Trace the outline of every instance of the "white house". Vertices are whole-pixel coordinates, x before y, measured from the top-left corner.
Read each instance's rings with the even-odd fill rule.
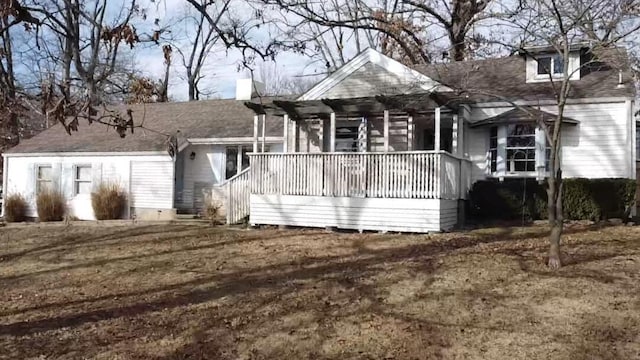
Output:
[[[28,216],[36,217],[35,197],[38,191],[46,187],[61,190],[68,202],[69,214],[83,220],[94,219],[90,196],[91,191],[102,182],[116,182],[129,194],[129,205],[126,217],[135,216],[139,219],[172,219],[177,212],[196,213],[202,208],[204,192],[215,188],[248,167],[247,153],[254,151],[253,113],[238,100],[229,99],[129,106],[133,111],[134,123],[145,125],[122,139],[112,130],[101,124],[81,125],[79,131],[69,136],[61,125],[54,126],[4,153],[4,187],[6,195],[21,193],[30,203]],[[282,151],[282,120],[266,118],[267,131],[258,137],[259,151]],[[179,152],[173,158],[169,152],[169,138],[172,134],[176,140]],[[242,91],[242,86],[249,89],[251,85],[239,82]],[[250,99],[249,95],[240,93],[241,98]]]
[[[212,189],[225,200],[229,223],[248,216],[251,224],[333,227],[367,230],[430,232],[450,229],[458,223],[459,211],[472,183],[487,178],[530,177],[541,179],[547,175],[547,147],[544,133],[532,120],[531,115],[555,122],[555,96],[547,71],[557,80],[563,63],[548,49],[540,48],[498,59],[423,66],[409,68],[369,48],[297,99],[223,100],[145,105],[133,108],[137,123],[144,119],[146,126],[166,134],[178,134],[179,152],[173,159],[167,152],[166,135],[140,130],[122,140],[102,127],[85,127],[70,137],[57,126],[5,153],[5,193],[20,192],[32,200],[41,186],[55,186],[67,195],[73,214],[82,219],[93,219],[88,198],[90,189],[102,181],[120,181],[130,194],[130,212],[146,218],[171,217],[178,210],[195,212],[201,206],[203,189]],[[609,178],[636,178],[634,102],[635,89],[630,72],[593,58],[588,48],[577,46],[566,63],[571,74],[571,93],[563,117],[561,161],[565,177]],[[252,84],[239,86],[240,98],[248,99],[241,90]]]
[[[246,104],[257,113],[283,117],[285,124],[285,153],[251,154],[250,222],[254,224],[273,224],[422,232],[449,229],[458,222],[460,200],[465,199],[472,182],[488,178],[529,177],[542,179],[548,174],[546,136],[531,116],[553,123],[557,114],[555,94],[549,72],[554,80],[561,79],[563,61],[549,48],[529,48],[526,52],[503,58],[409,68],[371,49],[365,51],[294,101],[275,101],[266,105]],[[569,70],[571,88],[562,123],[561,163],[564,177],[607,178],[636,178],[634,102],[635,87],[628,68],[617,69],[607,60],[626,55],[621,49],[608,50],[607,57],[595,58],[588,48],[576,45],[565,63]]]

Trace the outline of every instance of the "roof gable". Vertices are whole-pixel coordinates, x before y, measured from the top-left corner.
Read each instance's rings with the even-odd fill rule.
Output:
[[[350,98],[380,95],[393,95],[405,93],[427,92],[449,90],[429,77],[398,62],[372,49],[368,48],[335,72],[327,77],[301,96],[297,100],[318,100],[322,98]]]

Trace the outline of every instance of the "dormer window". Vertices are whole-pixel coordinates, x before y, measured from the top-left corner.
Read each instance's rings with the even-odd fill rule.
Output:
[[[544,76],[548,76],[550,73],[554,76],[562,75],[564,70],[564,61],[560,55],[551,55],[547,56],[540,56],[536,58],[537,64],[537,75],[540,77]]]

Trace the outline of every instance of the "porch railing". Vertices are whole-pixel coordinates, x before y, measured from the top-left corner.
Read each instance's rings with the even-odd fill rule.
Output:
[[[224,199],[224,203],[226,214],[226,220],[227,224],[236,224],[241,222],[249,215],[250,185],[250,168],[247,168],[218,186],[222,189]]]
[[[251,193],[257,194],[303,195],[312,196],[345,197],[399,198],[445,199],[456,199],[465,198],[469,188],[471,166],[468,160],[458,158],[444,151],[424,151],[418,152],[368,153],[263,153],[251,154]]]

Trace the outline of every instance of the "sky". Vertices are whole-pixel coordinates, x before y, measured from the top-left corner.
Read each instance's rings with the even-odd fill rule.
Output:
[[[215,48],[209,55],[208,60],[203,72],[204,78],[201,82],[201,88],[215,91],[210,97],[223,98],[233,98],[235,94],[236,80],[250,78],[250,71],[245,69],[237,69],[243,57],[236,49]],[[140,70],[146,75],[159,80],[164,76],[164,65],[161,47],[161,42],[160,46],[152,45],[139,46],[135,51],[135,60]],[[279,53],[274,62],[268,61],[266,66],[275,67],[277,71],[289,74],[313,74],[321,70],[307,57],[287,52]],[[171,23],[175,16],[182,14],[189,5],[183,0],[168,0],[152,2],[149,0],[142,4],[148,9],[148,19],[161,18],[161,25]],[[178,53],[174,50],[169,85],[169,96],[172,100],[179,101],[188,100],[188,88],[184,77],[185,71]],[[268,33],[266,29],[253,34],[257,39],[268,40]],[[182,29],[176,29],[176,24],[171,27],[178,32]],[[259,60],[255,68],[261,68]]]

